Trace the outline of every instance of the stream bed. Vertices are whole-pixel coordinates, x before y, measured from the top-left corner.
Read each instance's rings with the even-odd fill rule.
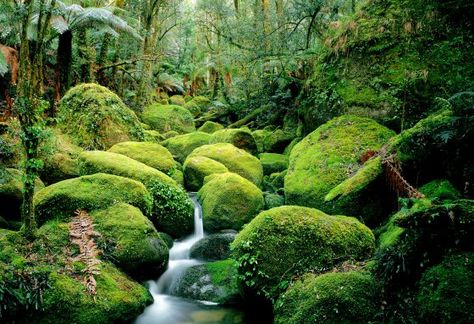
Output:
[[[248,323],[245,312],[240,309],[232,307],[225,307],[211,302],[194,300],[173,296],[169,294],[173,287],[177,282],[185,270],[192,266],[204,263],[205,262],[189,258],[190,250],[193,244],[200,240],[205,236],[203,228],[202,211],[201,207],[194,192],[189,194],[194,203],[194,234],[182,240],[176,241],[170,251],[170,256],[167,270],[162,274],[158,280],[151,280],[147,282],[148,288],[154,299],[153,303],[145,309],[144,313],[135,320],[134,324],[156,324],[213,323],[233,324]]]

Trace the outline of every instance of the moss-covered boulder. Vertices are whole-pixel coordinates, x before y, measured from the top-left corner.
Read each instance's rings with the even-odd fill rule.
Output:
[[[21,221],[20,210],[23,199],[23,179],[24,175],[22,171],[8,168],[4,170],[0,170],[0,215],[7,221]],[[45,187],[39,178],[35,183],[35,191],[37,192]]]
[[[168,260],[168,247],[156,230],[152,223],[138,208],[124,203],[118,203],[104,210],[92,212],[91,216],[95,225],[95,230],[99,232],[101,236],[98,240],[100,246],[104,246],[104,253],[106,258],[117,264],[120,268],[129,273],[142,276],[146,274],[153,274],[161,271],[166,268]]]
[[[202,96],[198,96],[191,99],[184,104],[184,107],[190,111],[193,115],[194,117],[198,117],[199,116],[203,113],[207,112],[212,103],[211,102],[208,98]]]
[[[170,131],[175,131],[180,134],[189,133],[195,131],[193,116],[188,110],[182,107],[174,105],[168,105],[154,104],[145,108],[140,118],[153,129],[163,134]]]
[[[277,297],[292,279],[296,275],[309,271],[321,272],[331,269],[335,264],[345,260],[362,260],[371,256],[375,246],[375,240],[371,230],[354,218],[343,216],[330,216],[316,209],[296,206],[282,206],[261,213],[248,224],[237,236],[232,245],[234,257],[239,261],[239,273],[243,278],[243,285],[268,298],[273,299]]]
[[[113,266],[107,263],[100,264],[100,272],[96,277],[97,288],[96,286],[97,295],[93,296],[87,293],[86,289],[81,279],[77,279],[66,274],[58,272],[54,272],[49,276],[48,281],[51,288],[44,292],[43,301],[43,312],[39,319],[41,323],[55,323],[59,322],[78,323],[107,323],[125,321],[131,321],[143,311],[145,307],[152,302],[152,298],[146,288],[135,282],[130,279]]]
[[[381,299],[381,287],[370,273],[354,271],[328,273],[320,275],[310,274],[305,275],[293,284],[278,300],[275,307],[275,323],[281,324],[286,323],[367,323],[375,321],[380,309]]]
[[[126,106],[118,96],[106,88],[96,84],[81,84],[69,90],[61,100],[58,108],[57,117],[58,122],[57,127],[65,134],[69,136],[73,143],[85,149],[107,149],[118,142],[127,141],[139,141],[144,139],[144,130],[134,112]]]
[[[170,152],[164,147],[159,144],[148,142],[123,142],[115,145],[108,150],[109,152],[121,154],[143,163],[164,173],[171,176],[176,168],[176,164]]]
[[[263,175],[263,170],[260,161],[255,157],[243,150],[237,148],[233,145],[228,143],[218,143],[220,144],[205,145],[194,150],[189,157],[202,156],[212,159],[222,164],[230,171],[236,173],[249,180],[259,187],[261,186]]]
[[[220,304],[234,304],[241,301],[237,279],[237,272],[235,260],[228,260],[220,261],[199,265],[193,266],[187,269],[172,289],[171,294],[178,296],[198,300],[208,301]]]
[[[270,209],[282,206],[285,204],[285,200],[284,196],[277,194],[266,192],[264,194],[265,205],[265,209]]]
[[[281,172],[287,169],[288,167],[288,156],[282,154],[272,153],[262,153],[258,155],[263,168],[264,175],[269,175],[273,173],[276,173]]]
[[[474,253],[469,252],[451,255],[447,255],[441,263],[427,270],[423,275],[419,283],[419,291],[416,297],[421,320],[425,322],[448,323],[469,323],[474,321]]]
[[[290,143],[295,136],[280,129],[276,130],[261,129],[263,130],[257,130],[251,133],[256,140],[259,153],[268,152],[283,153],[285,149]]]
[[[46,141],[42,143],[40,156],[44,164],[43,168],[40,171],[40,177],[46,184],[50,184],[79,176],[78,157],[82,150],[83,149],[73,143],[69,136],[63,134],[57,129],[53,129],[49,136],[47,137]]]
[[[72,217],[77,209],[83,209],[89,211],[104,209],[116,203],[121,202],[129,204],[139,208],[146,215],[150,215],[151,213],[153,199],[143,184],[137,181],[127,178],[114,175],[97,173],[93,175],[80,177],[59,182],[49,186],[37,192],[34,198],[35,210],[37,218],[40,223],[50,219],[56,219],[67,220]]]
[[[206,177],[204,186],[198,192],[202,207],[204,227],[208,231],[213,232],[224,229],[229,229],[240,230],[242,226],[252,220],[264,207],[264,199],[261,190],[248,180],[234,173],[219,173]]]
[[[223,233],[219,233],[211,234],[203,238],[194,244],[193,245],[190,250],[190,258],[197,259],[205,261],[215,261],[222,260],[226,259],[230,257],[230,245],[236,236],[236,232],[227,232]]]
[[[172,106],[173,105],[184,106],[186,102],[184,97],[181,95],[174,95],[169,98],[169,101]]]
[[[243,149],[252,154],[255,155],[257,154],[257,145],[250,131],[243,129],[223,129],[213,133],[210,142],[211,144],[220,143],[229,143],[233,144],[237,148]]]
[[[384,201],[380,197],[381,192],[371,176],[372,174],[379,175],[378,169],[382,168],[380,159],[366,174],[361,175],[348,186],[343,182],[347,180],[363,166],[362,160],[364,155],[377,151],[393,136],[394,132],[380,125],[371,119],[345,115],[334,119],[321,126],[298,143],[291,152],[288,172],[285,178],[285,187],[286,203],[317,208],[332,214],[347,214],[370,219],[377,219],[384,210]],[[337,193],[331,193],[331,190],[342,184]],[[364,181],[369,176],[371,181]],[[377,172],[371,172],[374,167]]]
[[[444,202],[449,202],[463,198],[459,190],[454,187],[448,180],[444,179],[438,179],[430,182],[426,184],[419,188],[419,191],[431,200],[435,201]]]
[[[81,153],[80,158],[81,174],[93,174],[99,172],[103,172],[127,177],[142,182],[151,194],[153,198],[152,220],[157,228],[175,237],[179,237],[191,233],[193,226],[193,207],[185,192],[181,189],[173,179],[160,171],[123,155],[115,153],[99,151],[90,151]]]
[[[207,133],[212,134],[220,130],[224,129],[224,126],[216,122],[208,121],[206,121],[198,130],[198,131]]]
[[[204,183],[204,178],[212,174],[229,172],[229,170],[221,163],[207,157],[203,156],[194,156],[186,159],[184,166],[184,171],[185,187],[190,191],[196,192],[201,188]]]
[[[164,135],[163,136],[160,132],[153,130],[145,130],[144,135],[145,133],[145,141],[149,142],[158,143],[158,144],[165,140],[166,139]]]
[[[166,147],[180,163],[184,163],[187,156],[195,149],[204,145],[210,144],[209,143],[211,135],[203,132],[194,132],[192,133],[186,134],[172,137],[162,142],[162,145]]]

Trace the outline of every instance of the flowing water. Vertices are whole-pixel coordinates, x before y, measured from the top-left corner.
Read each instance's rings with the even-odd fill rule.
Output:
[[[135,320],[135,324],[153,324],[208,323],[245,323],[243,311],[237,309],[226,307],[222,307],[212,302],[198,301],[168,295],[172,288],[186,269],[194,265],[202,264],[203,262],[194,259],[190,259],[189,255],[191,246],[204,237],[202,214],[202,210],[195,194],[189,194],[194,203],[194,234],[183,240],[175,242],[170,251],[170,257],[168,267],[158,280],[148,282],[149,289],[154,299],[154,303],[146,308],[143,314]]]

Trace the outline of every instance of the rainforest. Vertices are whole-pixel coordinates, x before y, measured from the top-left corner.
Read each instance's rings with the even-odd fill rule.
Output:
[[[353,323],[474,323],[474,99],[474,1],[465,0],[0,0],[0,323],[266,324]]]

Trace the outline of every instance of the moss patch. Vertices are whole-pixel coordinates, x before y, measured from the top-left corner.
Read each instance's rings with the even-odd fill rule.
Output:
[[[462,198],[461,193],[447,180],[443,179],[439,179],[430,182],[420,187],[419,191],[431,200],[435,200],[441,202],[448,202]]]
[[[210,121],[206,121],[198,130],[198,131],[207,133],[212,134],[220,130],[224,129],[224,126],[218,123]]]
[[[234,173],[222,173],[210,175],[206,177],[204,185],[198,193],[202,205],[204,222],[204,228],[209,231],[213,232],[223,229],[231,229],[240,230],[244,224],[250,221],[264,206],[264,201],[262,193],[258,187],[246,179]]]
[[[151,126],[153,130],[155,130],[163,134],[170,131],[175,131],[180,134],[189,133],[195,131],[195,127],[192,114],[186,109],[182,107],[174,105],[168,105],[154,104],[145,108],[141,116],[143,122]]]
[[[381,297],[381,287],[370,273],[351,271],[350,272],[328,273],[321,275],[307,274],[290,286],[277,302],[275,309],[275,323],[365,323],[373,322],[380,309]]]
[[[187,156],[195,149],[201,146],[208,144],[211,137],[209,134],[201,132],[193,132],[193,133],[182,135],[176,136],[168,139],[161,143],[173,154],[173,155],[179,163],[184,163]]]
[[[239,263],[239,272],[243,284],[260,294],[274,300],[288,285],[294,276],[310,271],[323,272],[332,268],[335,264],[349,259],[360,260],[370,257],[374,250],[375,240],[372,231],[354,218],[342,216],[330,216],[316,209],[294,206],[282,206],[261,213],[248,224],[237,236],[232,245],[234,255]]]
[[[229,171],[223,164],[212,159],[208,158],[204,156],[194,156],[187,159],[184,164],[184,168],[185,186],[188,190],[196,192],[203,186],[205,177],[217,173],[224,173]]]
[[[85,149],[106,149],[119,142],[144,139],[144,131],[135,113],[125,105],[119,97],[106,88],[96,84],[81,84],[69,90],[61,100],[59,106],[57,114],[58,120],[58,126],[65,134],[69,135],[72,141],[77,145]]]
[[[235,147],[246,150],[248,152],[254,155],[257,154],[257,146],[256,142],[251,133],[251,132],[244,129],[223,129],[213,133],[209,144],[222,143],[232,143]]]
[[[263,170],[260,161],[255,157],[243,150],[237,148],[233,145],[228,143],[218,143],[220,144],[205,145],[194,150],[189,157],[202,156],[212,159],[222,164],[230,171],[236,173],[249,180],[260,187],[262,182],[263,174]]]
[[[80,177],[59,182],[49,186],[39,191],[34,198],[35,209],[38,222],[42,223],[47,220],[52,219],[56,219],[67,220],[72,217],[77,209],[84,209],[90,211],[106,208],[118,202],[124,202],[139,208],[146,215],[150,215],[153,199],[143,184],[137,181],[122,177],[113,175],[99,173],[93,175]]]
[[[265,175],[269,175],[273,173],[281,172],[287,169],[288,167],[288,156],[282,154],[272,153],[262,153],[258,155],[263,168],[264,174]]]

